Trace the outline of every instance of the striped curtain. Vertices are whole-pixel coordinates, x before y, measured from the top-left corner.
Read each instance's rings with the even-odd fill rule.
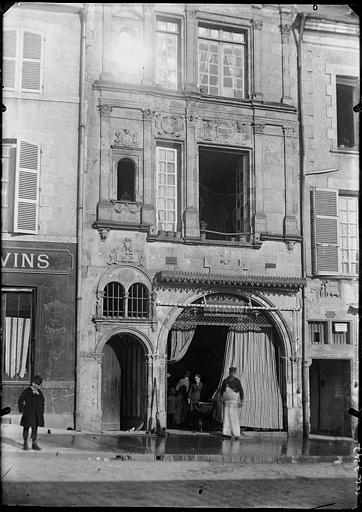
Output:
[[[5,348],[4,359],[5,373],[12,379],[17,377],[23,379],[27,372],[27,364],[30,340],[30,318],[6,317],[5,320]]]
[[[182,330],[170,330],[169,347],[169,357],[168,362],[174,363],[182,359],[186,353],[190,345],[194,335],[196,329],[192,329]]]
[[[244,391],[244,399],[240,414],[240,425],[245,427],[279,429],[283,429],[283,416],[282,399],[278,381],[274,346],[271,339],[271,334],[263,331],[250,331],[240,332],[230,329],[227,336],[222,377],[217,391],[214,396],[218,395],[223,380],[227,377],[230,366],[235,366],[237,370],[237,376],[240,380]],[[221,412],[220,402],[217,411]]]

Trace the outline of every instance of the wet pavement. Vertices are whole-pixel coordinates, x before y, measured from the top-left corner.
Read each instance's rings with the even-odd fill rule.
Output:
[[[41,434],[38,442],[46,449],[70,449],[81,452],[100,452],[120,458],[139,460],[197,460],[247,462],[309,462],[314,460],[325,461],[339,460],[345,462],[353,460],[353,450],[357,443],[352,440],[311,439],[293,438],[288,437],[285,433],[272,435],[267,433],[247,432],[239,441],[222,438],[221,434],[193,434],[171,433],[167,432],[166,438],[143,433],[99,434],[76,433],[52,434]],[[3,442],[6,446],[7,439],[3,437]]]

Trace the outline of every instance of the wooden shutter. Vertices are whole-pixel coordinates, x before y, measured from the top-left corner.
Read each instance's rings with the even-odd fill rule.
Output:
[[[338,191],[329,189],[314,189],[312,192],[312,245],[313,257],[312,259],[313,273],[317,275],[339,274],[338,257]]]
[[[42,38],[41,34],[24,31],[23,36],[22,66],[21,81],[21,90],[24,91],[41,92],[42,70],[41,66],[42,54]]]
[[[5,30],[3,34],[3,85],[4,89],[11,90],[15,90],[16,82],[16,64],[17,30]]]
[[[17,167],[16,172],[15,195],[14,224],[14,231],[25,233],[36,233],[38,228],[38,212],[39,190],[39,162],[40,152],[38,146],[24,141],[19,141],[17,153]]]

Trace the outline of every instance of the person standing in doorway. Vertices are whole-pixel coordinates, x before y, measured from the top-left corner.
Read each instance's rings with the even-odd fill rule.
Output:
[[[177,392],[181,387],[181,386],[185,386],[186,391],[186,395],[188,393],[190,385],[190,371],[186,371],[185,376],[178,381],[175,388]]]
[[[236,440],[240,439],[240,426],[239,413],[243,397],[243,391],[240,380],[236,376],[236,367],[229,367],[229,375],[223,382],[221,388],[221,395],[224,403],[223,414],[223,437],[235,437]]]
[[[190,425],[193,430],[196,430],[199,426],[200,415],[199,415],[197,402],[200,401],[203,385],[201,381],[201,374],[195,374],[195,383],[191,384],[188,394],[188,399],[190,414]]]
[[[168,392],[167,403],[167,427],[169,428],[173,428],[175,424],[176,414],[176,401],[175,390],[174,388],[170,388]]]
[[[44,397],[40,389],[42,382],[42,376],[36,375],[32,380],[31,385],[22,392],[19,398],[18,403],[19,412],[23,414],[19,425],[23,426],[23,441],[24,439],[23,449],[28,451],[28,437],[30,426],[31,430],[32,448],[37,451],[42,450],[37,443],[37,435],[38,427],[44,427]]]

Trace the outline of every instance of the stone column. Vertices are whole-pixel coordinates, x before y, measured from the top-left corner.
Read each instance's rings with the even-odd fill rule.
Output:
[[[197,117],[195,111],[195,105],[186,106],[186,113],[185,117],[186,121],[186,162],[184,178],[186,181],[186,192],[184,218],[184,233],[187,238],[200,238],[199,213],[199,184],[198,161],[198,151],[196,141],[196,129]]]
[[[143,81],[143,85],[147,86],[154,85],[154,78],[155,60],[157,57],[155,54],[156,49],[155,46],[155,26],[154,3],[143,3],[144,15],[144,58]]]
[[[103,354],[95,353],[81,352],[78,364],[78,371],[77,378],[79,379],[78,394],[76,398],[76,429],[100,432],[102,428],[102,411],[101,407],[102,379],[102,364]]]
[[[113,48],[112,31],[112,5],[104,3],[102,5],[103,9],[102,30],[103,28],[102,47],[102,71],[100,76],[100,80],[105,80],[112,81],[113,79],[112,67],[113,67],[112,57],[112,53],[109,49]]]
[[[261,101],[263,99],[262,84],[262,63],[263,59],[262,36],[262,28],[263,24],[260,12],[261,5],[252,5],[254,11],[255,9],[255,15],[252,21],[253,47],[253,75],[251,96],[253,99]]]
[[[297,182],[294,169],[295,169],[295,155],[294,138],[296,135],[294,126],[286,125],[283,128],[284,152],[284,165],[285,187],[285,206],[284,229],[284,235],[293,235],[298,234],[297,210],[297,206],[295,203],[295,190]]]
[[[194,92],[199,93],[198,84],[198,58],[195,57],[198,55],[198,27],[196,14],[196,10],[194,9],[192,4],[186,4],[186,53],[185,57],[186,61],[185,63],[186,77],[186,93]]]
[[[148,376],[148,394],[147,417],[147,422],[151,416],[154,419],[151,428],[155,428],[156,424],[155,420],[157,411],[156,402],[158,405],[158,415],[160,422],[162,428],[166,428],[167,424],[166,413],[166,385],[167,387],[166,379],[166,354],[151,354],[147,354]],[[152,391],[154,380],[156,378],[156,388],[155,393],[157,393],[157,402],[155,394],[153,401],[153,408],[151,407],[152,403]]]
[[[290,41],[291,23],[282,23],[280,27],[281,31],[281,39],[282,43],[281,47],[282,55],[282,96],[281,101],[282,103],[292,105],[293,101],[291,97],[291,91],[290,68]]]
[[[111,205],[110,201],[113,197],[113,192],[111,184],[111,174],[112,166],[111,147],[110,119],[112,110],[112,106],[105,104],[100,104],[98,108],[100,115],[100,166],[99,189],[98,220],[111,218],[111,213],[107,214],[107,209],[111,209]]]
[[[264,211],[264,202],[263,163],[263,136],[265,123],[257,122],[253,122],[254,148],[254,179],[255,203],[254,226],[255,233],[258,234],[267,230],[267,220]]]
[[[143,154],[143,174],[144,178],[143,185],[142,223],[153,225],[156,225],[156,216],[155,205],[156,201],[155,178],[155,157],[153,149],[153,116],[155,112],[149,108],[147,109],[142,109],[143,123],[143,137],[144,141]]]

